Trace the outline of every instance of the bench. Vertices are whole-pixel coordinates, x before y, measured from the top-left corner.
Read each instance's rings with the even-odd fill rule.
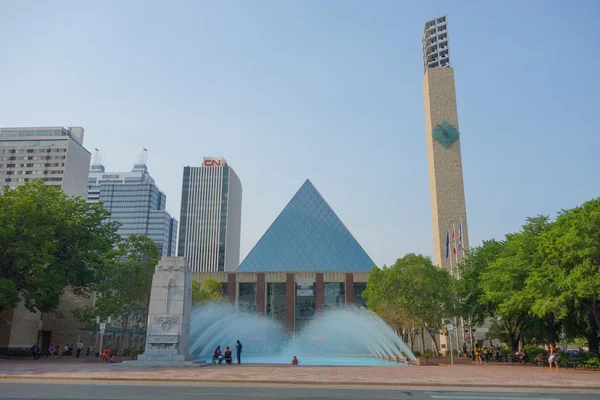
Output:
[[[546,365],[548,365],[548,357],[541,354],[537,356],[535,360],[536,366],[540,366],[542,367]]]
[[[583,366],[583,364],[580,358],[570,358],[564,363],[564,367],[567,368],[572,365],[575,370],[579,366]]]

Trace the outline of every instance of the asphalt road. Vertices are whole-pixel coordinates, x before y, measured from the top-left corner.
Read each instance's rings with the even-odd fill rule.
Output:
[[[255,386],[215,386],[193,385],[183,386],[145,383],[141,384],[55,383],[15,382],[0,381],[0,399],[7,400],[44,399],[113,400],[152,400],[156,399],[177,400],[201,399],[206,400],[243,399],[260,400],[330,400],[334,399],[345,400],[454,400],[462,399],[469,400],[581,400],[600,399],[600,394],[591,392],[579,393],[556,392],[552,393],[536,392],[514,392],[494,390],[489,392],[474,391],[424,390],[364,388],[354,388],[350,389],[321,387],[291,386],[284,387],[276,386],[261,387]]]

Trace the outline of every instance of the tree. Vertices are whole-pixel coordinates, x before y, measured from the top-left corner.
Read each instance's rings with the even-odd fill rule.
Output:
[[[561,211],[551,229],[543,235],[539,250],[543,268],[530,280],[530,288],[535,297],[532,309],[538,315],[545,315],[553,310],[557,313],[558,318],[563,320],[577,312],[587,327],[584,333],[588,338],[590,349],[598,352],[598,332],[600,328],[600,197],[587,202],[576,208]],[[575,310],[582,310],[581,314]]]
[[[58,307],[63,291],[68,288],[78,295],[88,296],[104,278],[104,266],[105,254],[111,250],[119,240],[117,233],[118,223],[104,223],[110,213],[100,204],[87,204],[85,199],[67,196],[62,190],[46,186],[40,181],[33,181],[20,186],[13,190],[5,188],[4,193],[0,198],[0,313],[4,308],[15,307],[21,300],[29,311],[52,312]]]
[[[159,257],[159,251],[154,241],[145,235],[131,235],[129,238],[122,240],[116,248],[107,254],[106,269],[106,279],[98,286],[98,298],[94,306],[76,311],[75,315],[81,320],[90,322],[98,316],[103,320],[110,316],[121,326],[123,335],[129,325],[129,321],[145,321],[147,316],[153,276]],[[123,347],[123,341],[121,341],[121,350]]]
[[[455,305],[452,291],[453,279],[447,271],[436,267],[427,256],[408,254],[386,269],[374,268],[369,277],[366,290],[362,293],[367,299],[367,306],[387,321],[393,318],[398,322],[393,323],[398,330],[400,323],[404,331],[419,330],[421,337],[421,345],[424,349],[424,332],[429,332],[436,350],[439,354],[439,348],[436,337],[442,330],[442,318],[447,318],[455,315]]]
[[[192,302],[194,306],[206,304],[211,302],[222,301],[226,298],[222,295],[222,284],[213,278],[209,277],[204,279],[202,285],[196,281],[192,281]]]
[[[556,335],[556,329],[555,318],[550,315],[545,319],[540,319],[531,312],[532,294],[527,289],[527,281],[532,273],[541,267],[541,260],[538,255],[539,244],[543,233],[550,229],[551,225],[548,216],[540,216],[528,219],[520,232],[506,235],[506,240],[496,259],[492,260],[480,277],[480,283],[481,293],[480,302],[487,305],[490,313],[506,331],[506,337],[512,350],[523,347],[528,331],[532,337],[539,335],[540,323],[546,331],[551,341]]]

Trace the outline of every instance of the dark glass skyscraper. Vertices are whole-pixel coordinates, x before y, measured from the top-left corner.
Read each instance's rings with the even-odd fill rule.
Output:
[[[117,221],[122,224],[118,233],[124,237],[143,234],[154,240],[158,247],[160,256],[176,256],[177,222],[165,209],[166,205],[166,195],[161,192],[148,172],[147,167],[144,163],[136,163],[131,172],[105,172],[104,166],[100,164],[92,164],[89,175],[87,199],[88,203],[102,201],[111,214],[108,221]]]

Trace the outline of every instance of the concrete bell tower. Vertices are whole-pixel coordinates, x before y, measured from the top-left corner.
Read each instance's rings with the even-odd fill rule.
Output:
[[[457,111],[454,74],[450,61],[447,25],[447,18],[445,16],[429,21],[425,24],[422,43],[424,72],[423,84],[426,134],[433,230],[434,261],[437,266],[448,269],[451,273],[456,274],[456,264],[464,259],[464,250],[468,249],[468,233],[460,143],[460,136]]]

